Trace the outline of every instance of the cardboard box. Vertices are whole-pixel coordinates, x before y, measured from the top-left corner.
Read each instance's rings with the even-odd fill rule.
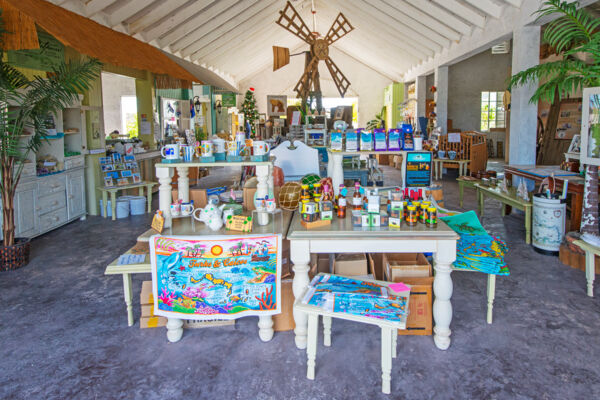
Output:
[[[394,155],[396,156],[393,156],[393,166],[397,169],[402,169],[402,156],[398,155]]]
[[[383,263],[386,280],[394,282],[397,282],[401,280],[404,282],[403,278],[411,278],[428,277],[432,276],[432,267],[425,257],[423,253],[385,253],[383,256]]]
[[[142,306],[147,305],[152,305],[154,304],[154,300],[152,290],[152,281],[143,281],[140,296],[140,303]]]
[[[235,320],[217,320],[207,321],[187,320],[183,320],[183,329],[196,329],[212,327],[219,327],[228,326],[235,327]]]
[[[202,208],[206,206],[208,201],[207,194],[205,189],[193,188],[189,189],[190,200],[194,202],[194,208]],[[172,196],[173,202],[178,200],[178,190],[173,188],[172,192]]]
[[[167,317],[157,316],[153,316],[151,317],[141,317],[140,320],[140,327],[141,329],[152,328],[162,327],[166,326],[167,321]]]
[[[293,316],[293,304],[295,300],[292,288],[293,279],[284,279],[281,283],[281,314],[273,315],[273,328],[276,332],[293,330],[295,328],[295,324]]]
[[[255,208],[254,202],[254,198],[257,188],[249,188],[243,187],[243,205],[245,210],[249,211],[253,211]],[[280,187],[275,186],[273,190],[277,206],[279,207],[279,195]]]
[[[358,253],[354,254],[338,254],[335,258],[333,265],[333,273],[338,275],[347,276],[359,276],[368,274],[368,267],[366,255],[363,253]]]
[[[374,276],[375,280],[385,280],[383,264],[383,253],[369,253],[367,256],[369,264],[369,269]]]
[[[407,330],[398,330],[399,335],[432,335],[433,331],[433,318],[432,311],[433,289],[433,277],[426,277],[422,278],[405,278],[401,281],[411,286],[411,291],[409,305],[409,314],[407,320]]]

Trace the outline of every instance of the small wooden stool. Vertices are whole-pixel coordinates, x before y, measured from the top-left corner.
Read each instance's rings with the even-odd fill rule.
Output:
[[[600,256],[600,247],[595,246],[582,240],[577,240],[573,242],[573,243],[581,248],[585,251],[586,268],[585,270],[586,274],[587,286],[587,294],[589,297],[593,297],[593,288],[595,277],[595,256],[598,255]]]
[[[397,345],[398,329],[406,329],[406,322],[395,322],[338,312],[331,312],[318,307],[302,303],[303,295],[298,298],[294,305],[294,310],[308,314],[307,355],[307,378],[311,380],[315,380],[315,374],[317,343],[319,316],[323,316],[324,334],[324,346],[331,347],[331,330],[332,318],[336,318],[380,326],[381,332],[382,393],[391,394],[391,380],[392,358],[396,358],[396,349]]]

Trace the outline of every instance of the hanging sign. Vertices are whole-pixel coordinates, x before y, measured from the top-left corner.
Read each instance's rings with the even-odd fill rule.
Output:
[[[263,316],[281,313],[280,299],[281,277],[281,235],[248,235],[240,237],[224,236],[203,237],[199,240],[198,236],[182,237],[168,237],[155,235],[150,238],[150,245],[153,282],[153,294],[155,299],[154,314],[171,318],[202,320],[227,319],[235,319],[245,316]]]
[[[222,107],[236,107],[236,94],[234,93],[223,93],[221,94],[222,100]]]
[[[432,152],[406,152],[405,187],[426,187],[431,186],[432,176]]]
[[[28,68],[45,71],[51,71],[59,64],[64,62],[64,45],[46,32],[38,30],[38,39],[40,47],[39,49],[22,50],[8,51],[8,62],[15,66]]]

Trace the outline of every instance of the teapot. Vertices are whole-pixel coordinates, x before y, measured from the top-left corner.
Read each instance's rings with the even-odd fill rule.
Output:
[[[223,221],[222,214],[225,204],[218,207],[212,204],[208,204],[205,208],[198,208],[194,210],[193,214],[193,218],[198,221],[203,222],[213,231],[218,231],[223,225]]]

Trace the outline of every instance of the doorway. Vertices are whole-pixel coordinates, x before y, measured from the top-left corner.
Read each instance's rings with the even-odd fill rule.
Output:
[[[135,78],[108,72],[102,72],[102,94],[105,137],[117,132],[120,138],[133,138],[139,135],[137,103]]]

